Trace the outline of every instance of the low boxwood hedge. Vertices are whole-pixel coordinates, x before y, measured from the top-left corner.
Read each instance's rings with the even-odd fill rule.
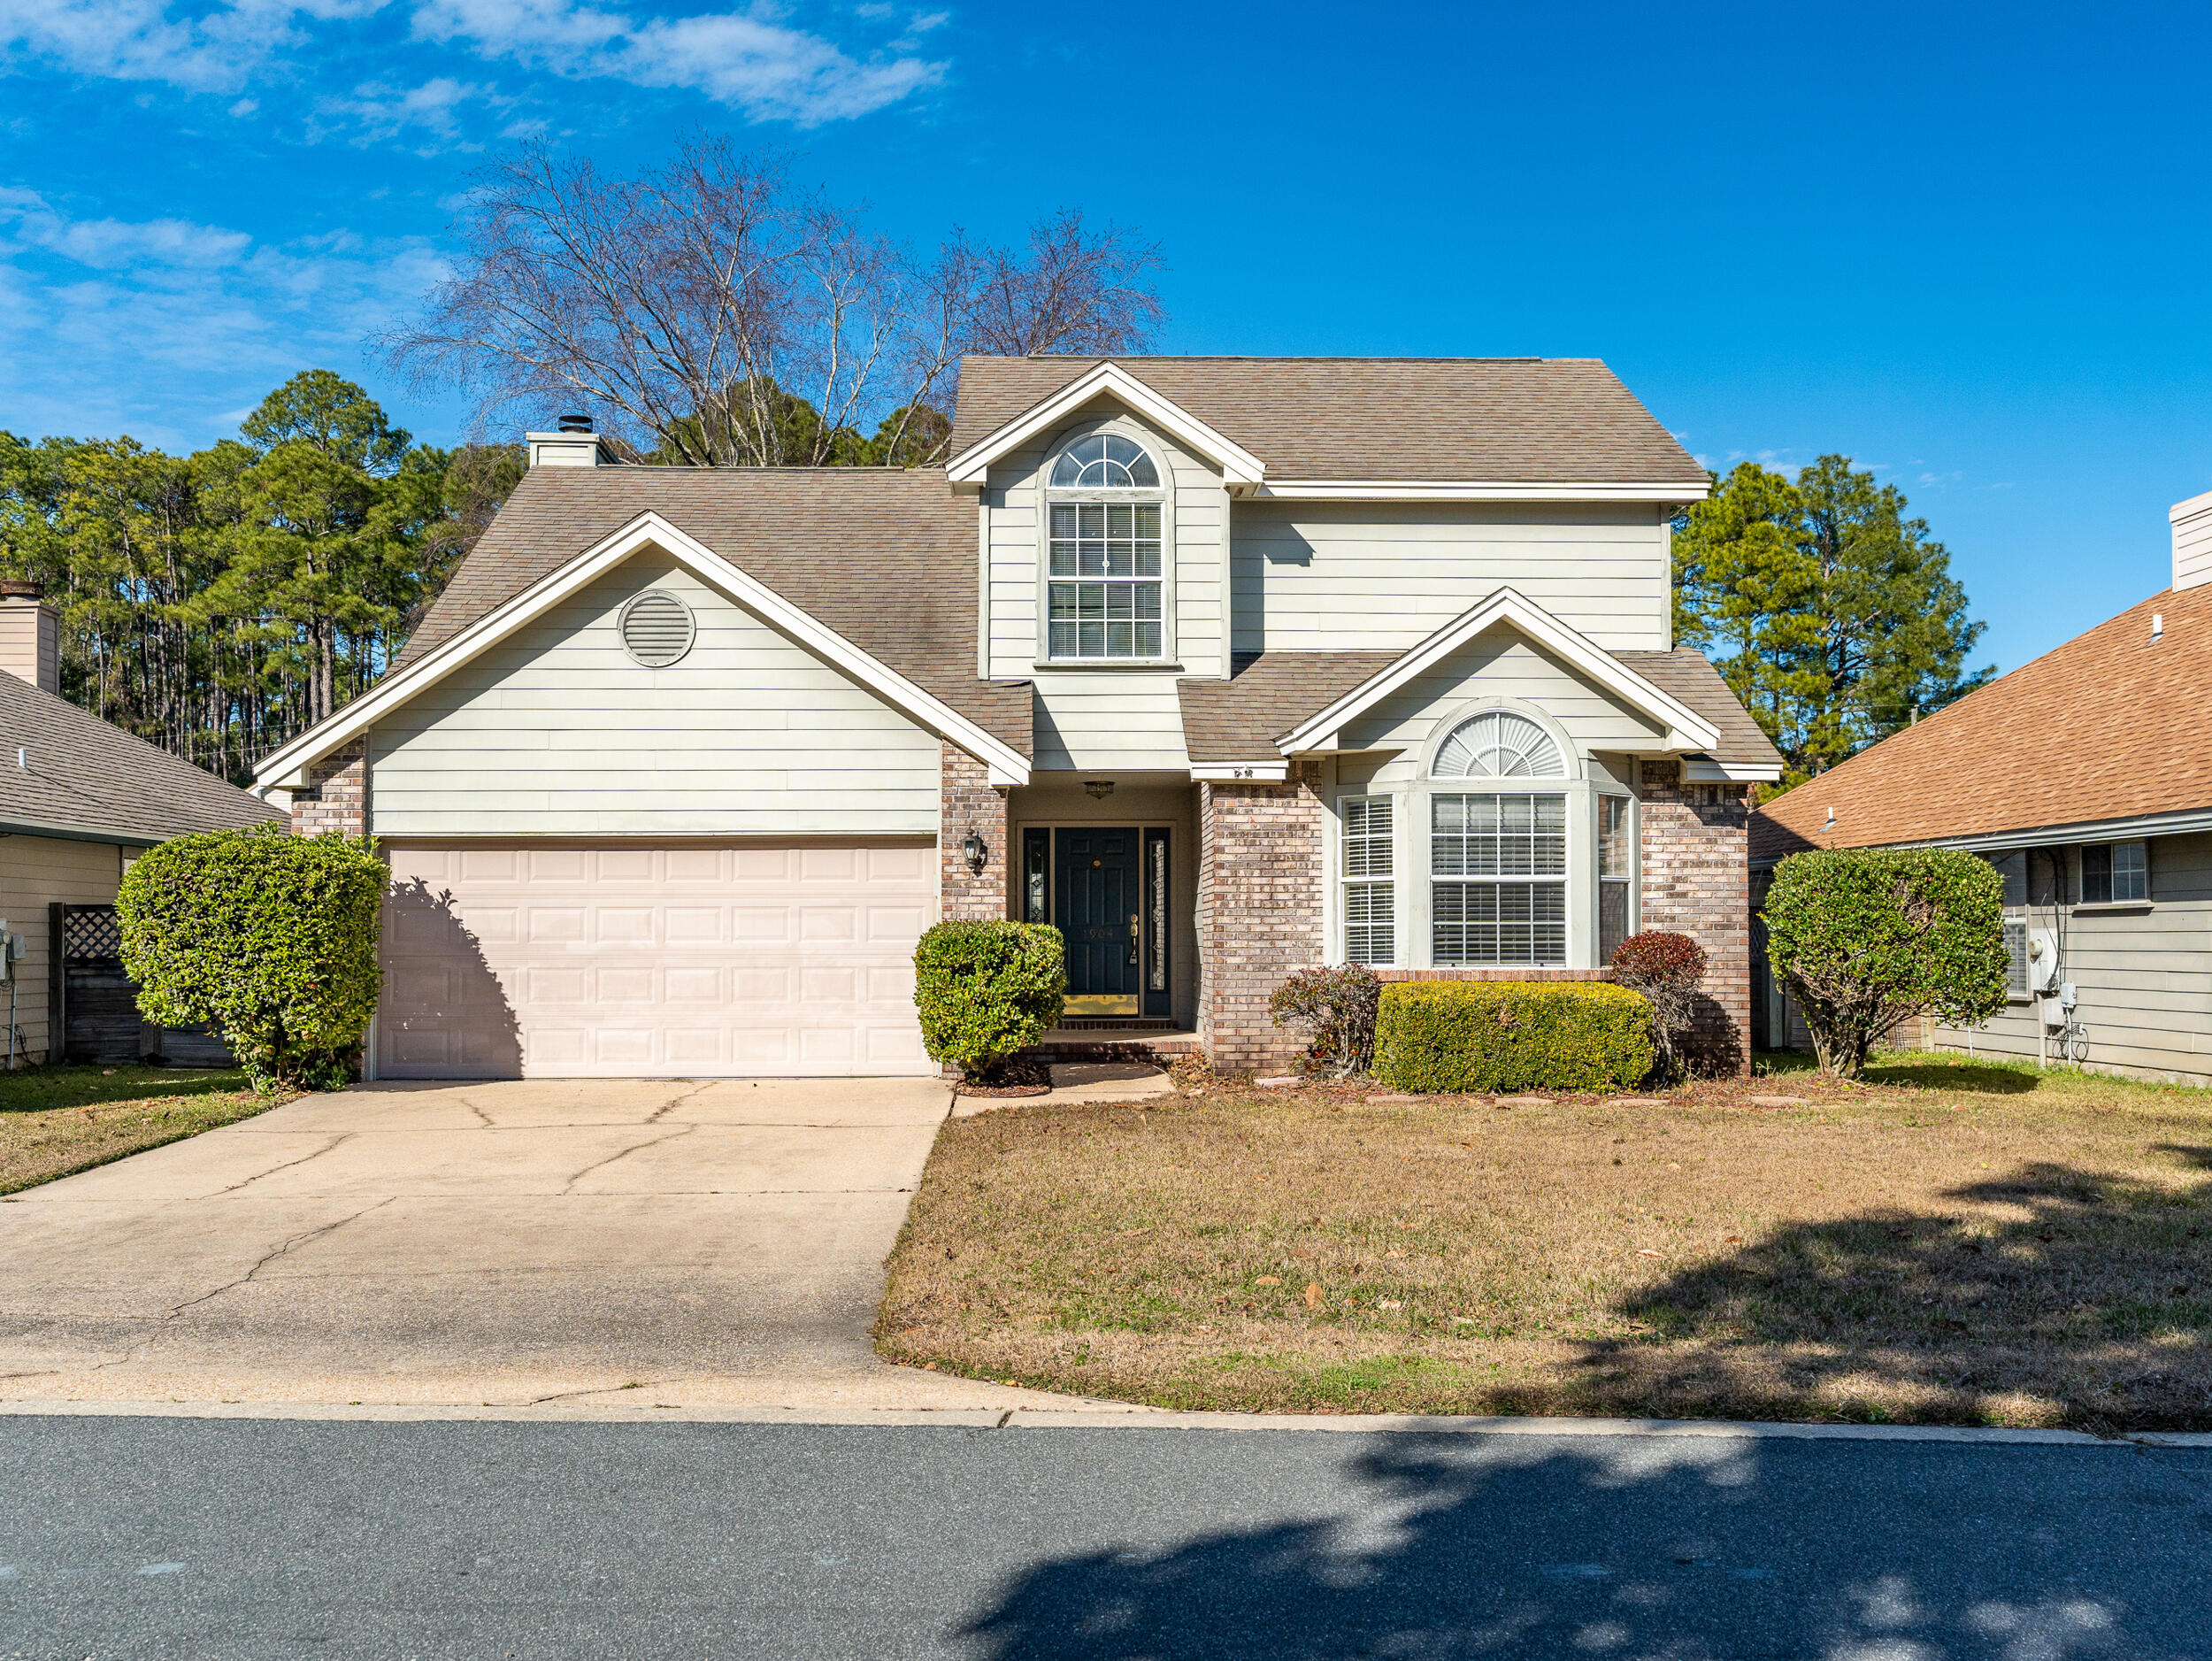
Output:
[[[1652,1070],[1651,1004],[1640,994],[1607,982],[1418,981],[1385,987],[1378,1022],[1374,1074],[1384,1082],[1407,1091],[1434,1093],[1602,1089],[1634,1087]]]

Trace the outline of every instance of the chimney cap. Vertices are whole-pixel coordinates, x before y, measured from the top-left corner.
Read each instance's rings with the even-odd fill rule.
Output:
[[[38,599],[42,596],[42,587],[35,581],[19,579],[0,580],[0,597]]]
[[[565,434],[589,434],[595,430],[589,414],[580,413],[565,413],[557,416],[557,427],[560,432]]]

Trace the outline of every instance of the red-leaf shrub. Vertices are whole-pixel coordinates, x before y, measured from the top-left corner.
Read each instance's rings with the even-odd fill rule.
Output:
[[[1642,994],[1651,1003],[1653,1033],[1660,1055],[1660,1065],[1670,1080],[1678,1075],[1677,1035],[1688,1032],[1694,1017],[1696,998],[1707,965],[1707,955],[1694,939],[1677,933],[1649,931],[1629,937],[1616,950],[1610,963],[1617,983]]]

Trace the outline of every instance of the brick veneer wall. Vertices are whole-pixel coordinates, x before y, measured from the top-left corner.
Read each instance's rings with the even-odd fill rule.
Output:
[[[1677,762],[1647,762],[1642,765],[1642,881],[1640,925],[1645,929],[1682,933],[1697,941],[1709,956],[1704,990],[1688,1050],[1699,1065],[1719,1071],[1744,1073],[1749,1059],[1751,971],[1747,785],[1684,783]]]
[[[1263,1070],[1286,1065],[1300,1048],[1296,1031],[1274,1027],[1267,1000],[1290,973],[1323,961],[1323,813],[1317,764],[1294,762],[1295,776],[1285,783],[1200,782],[1197,912],[1200,1036],[1217,1070]]]
[[[945,920],[988,920],[1007,916],[1007,791],[990,783],[987,766],[949,742],[941,745],[941,815],[939,837],[941,873],[941,917]],[[987,858],[980,873],[972,872],[961,847],[971,832],[980,834],[987,846]]]
[[[293,792],[290,825],[295,834],[315,835],[336,832],[357,837],[366,834],[368,796],[367,735],[356,738],[310,768],[308,787]]]

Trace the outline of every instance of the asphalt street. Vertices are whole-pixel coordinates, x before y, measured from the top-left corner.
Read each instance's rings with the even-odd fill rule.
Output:
[[[2212,1656],[2212,1450],[1747,1438],[667,1423],[337,1422],[87,1417],[0,1419],[0,1655],[33,1657],[1805,1657],[1839,1661]]]

